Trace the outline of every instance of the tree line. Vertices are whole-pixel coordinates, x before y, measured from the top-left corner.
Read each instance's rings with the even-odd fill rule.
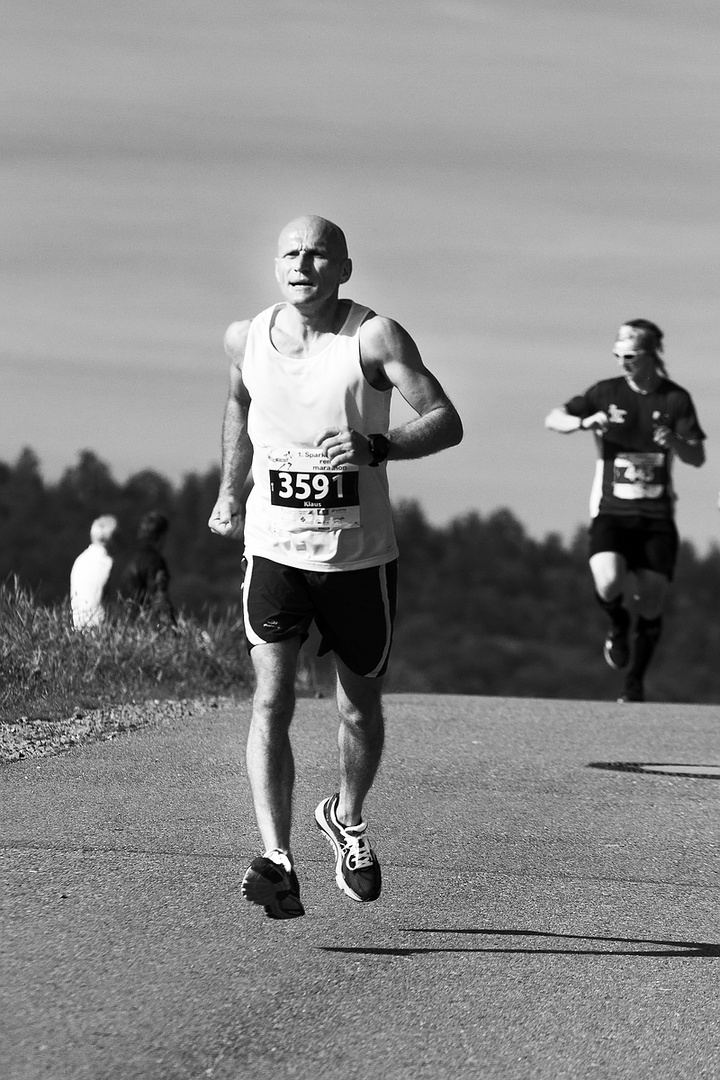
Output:
[[[620,692],[620,678],[602,661],[603,618],[594,601],[587,561],[586,527],[580,528],[569,543],[553,532],[540,540],[533,538],[509,509],[470,513],[443,525],[431,525],[419,503],[399,502],[394,508],[400,552],[399,608],[388,690],[609,700]],[[241,545],[212,534],[206,524],[218,492],[219,468],[188,474],[176,485],[152,469],[144,469],[118,484],[106,463],[86,449],[54,484],[44,481],[38,456],[27,447],[12,464],[0,462],[0,581],[17,576],[42,604],[54,605],[67,600],[72,562],[89,541],[90,522],[104,512],[118,516],[121,533],[118,573],[131,550],[140,519],[149,509],[164,511],[171,523],[164,552],[171,570],[171,596],[177,608],[202,618],[240,607]],[[720,550],[715,545],[703,556],[686,540],[681,545],[676,582],[669,601],[663,639],[646,681],[649,700],[720,703]]]

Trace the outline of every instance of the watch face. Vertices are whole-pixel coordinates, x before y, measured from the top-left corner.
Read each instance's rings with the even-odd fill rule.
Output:
[[[389,445],[387,438],[381,434],[375,434],[370,436],[370,445],[373,456],[373,463],[376,464],[382,463],[386,458],[388,453]]]

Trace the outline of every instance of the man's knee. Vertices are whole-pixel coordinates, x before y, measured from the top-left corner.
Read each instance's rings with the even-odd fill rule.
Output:
[[[255,724],[269,724],[279,729],[289,726],[294,713],[296,701],[294,674],[276,670],[264,672],[257,680],[253,698],[252,716]]]
[[[384,731],[384,719],[380,694],[371,693],[358,700],[353,700],[342,694],[338,697],[338,710],[341,723],[348,731],[359,737],[373,740],[382,739]]]
[[[338,703],[338,709],[341,722],[349,729],[364,734],[373,735],[383,730],[384,722],[382,708],[380,702],[368,702],[361,706],[348,701],[343,701]]]
[[[288,692],[287,688],[266,686],[256,689],[253,699],[252,722],[255,727],[265,727],[279,730],[286,729],[291,723],[295,707],[295,696],[292,689]]]

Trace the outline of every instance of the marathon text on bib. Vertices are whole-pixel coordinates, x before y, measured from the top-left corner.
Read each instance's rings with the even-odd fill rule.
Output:
[[[613,469],[613,496],[626,500],[653,499],[661,498],[665,493],[667,482],[667,474],[664,454],[652,452],[626,452],[614,458]]]
[[[348,464],[333,467],[324,452],[318,449],[291,448],[270,450],[268,457],[272,526],[277,531],[330,530],[356,528],[360,527],[359,486],[358,466]]]

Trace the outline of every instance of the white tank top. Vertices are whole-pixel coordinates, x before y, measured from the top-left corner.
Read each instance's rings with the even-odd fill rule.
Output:
[[[385,462],[376,468],[347,465],[332,468],[329,460],[315,445],[316,436],[326,427],[351,428],[365,434],[388,432],[391,392],[375,390],[366,379],[360,363],[359,329],[370,310],[351,301],[346,322],[323,351],[308,358],[291,358],[280,354],[271,341],[270,330],[281,304],[265,309],[250,324],[243,364],[243,381],[251,399],[248,414],[248,431],[253,447],[252,475],[254,484],[247,502],[245,529],[245,552],[305,570],[338,571],[365,568],[383,564],[397,557]]]

